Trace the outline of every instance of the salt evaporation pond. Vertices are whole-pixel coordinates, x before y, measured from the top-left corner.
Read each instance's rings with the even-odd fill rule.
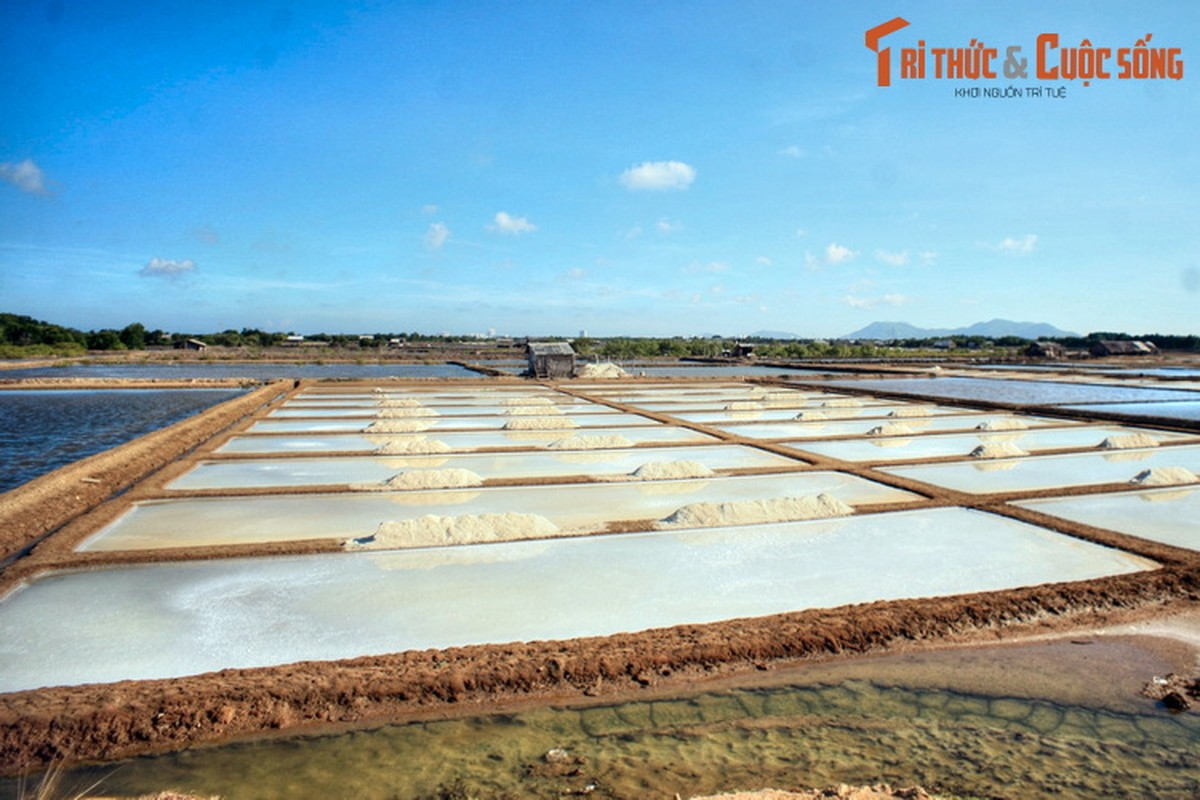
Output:
[[[1153,417],[1185,421],[1200,422],[1200,401],[1183,402],[1175,401],[1171,402],[1111,403],[1066,405],[1062,408],[1075,410],[1088,411],[1104,414],[1118,414],[1139,417]]]
[[[1015,503],[1050,515],[1166,544],[1193,550],[1200,550],[1200,487],[1173,487],[1142,491],[1025,501]]]
[[[1140,435],[1159,442],[1196,438],[1185,434],[1110,426],[1106,427],[1076,426],[1072,427],[1023,431],[980,432],[966,435],[950,434],[917,436],[911,435],[878,436],[856,441],[806,442],[800,445],[804,451],[852,461],[893,461],[956,456],[966,458],[977,446],[1004,443],[1028,452],[1074,448],[1097,448],[1109,437]],[[898,424],[907,424],[908,420],[897,420]]]
[[[323,415],[296,417],[272,414],[270,418],[254,423],[250,430],[254,432],[343,431],[364,431],[374,422],[402,421],[431,428],[467,430],[503,429],[510,424],[524,425],[537,418],[533,415],[447,416],[421,416],[385,418],[363,415]],[[549,422],[543,428],[547,430],[567,431],[590,428],[600,428],[645,425],[662,425],[658,421],[639,415],[605,410],[609,413],[590,411],[578,414],[573,411],[549,415],[575,423],[567,428],[551,428],[560,422]],[[527,428],[509,431],[513,433],[530,432]],[[515,422],[524,416],[526,422]]]
[[[1030,428],[1072,426],[1078,423],[1053,418],[969,412],[924,417],[868,418],[849,420],[831,419],[810,421],[722,423],[715,427],[727,433],[743,437],[769,439],[817,439],[838,436],[856,436],[865,435],[874,428],[891,423],[902,424],[921,434],[955,431],[973,431],[979,426],[1018,420]]]
[[[663,425],[593,429],[586,433],[576,433],[572,430],[520,431],[447,431],[431,435],[417,434],[345,434],[270,435],[252,434],[233,437],[216,451],[222,453],[347,452],[372,452],[389,443],[428,441],[443,443],[452,452],[470,451],[485,448],[512,448],[517,447],[540,448],[571,438],[620,437],[628,441],[627,445],[696,443],[717,441],[714,437],[689,429]]]
[[[789,468],[797,466],[795,460],[747,447],[733,445],[697,446],[610,450],[444,455],[364,458],[360,457],[253,459],[202,462],[189,472],[169,484],[169,489],[231,489],[254,486],[277,487],[340,484],[381,483],[405,471],[461,469],[472,471],[484,479],[505,478],[551,478],[566,475],[627,475],[648,462],[694,461],[712,470],[738,468]]]
[[[97,390],[30,390],[0,391],[0,462],[5,466],[0,472],[0,492],[9,490],[38,476],[179,421],[219,403],[242,394],[241,390],[217,389],[128,390],[123,389]]]
[[[573,418],[577,415],[610,415],[620,413],[606,406],[592,403],[568,406],[564,409],[554,406],[463,405],[459,406],[423,404],[419,407],[390,408],[386,406],[370,405],[298,404],[289,402],[284,406],[270,412],[268,416],[272,418],[376,417],[387,411],[411,412],[411,416],[448,417],[452,421],[457,418],[468,419],[484,416],[501,416],[507,419],[517,416],[536,416],[538,411],[544,415],[565,416]]]
[[[45,686],[177,677],[210,671],[483,643],[576,638],[888,599],[950,595],[1129,573],[1154,568],[1147,560],[1001,517],[956,507],[816,521],[663,533],[613,535],[414,550],[151,564],[55,573],[36,578],[0,601],[0,691],[12,692]]]
[[[393,377],[414,378],[457,378],[480,377],[479,373],[454,364],[366,363],[238,362],[202,362],[191,361],[175,363],[131,364],[106,364],[84,363],[0,371],[0,379],[68,378],[97,379],[145,379],[164,380],[202,378],[249,378],[257,380],[268,380],[286,378],[308,378],[312,379],[335,378],[384,379]]]
[[[140,502],[81,546],[79,550],[112,550],[237,544],[320,538],[357,538],[372,535],[382,522],[411,519],[426,515],[532,514],[544,517],[562,530],[600,532],[610,521],[663,519],[685,505],[703,502],[732,502],[829,494],[850,505],[905,502],[919,499],[916,495],[841,472],[806,472],[775,475],[738,476],[670,481],[584,484],[568,486],[533,486],[402,492],[222,498],[184,498]]]
[[[1119,450],[1090,453],[996,459],[980,459],[973,462],[879,468],[884,472],[970,493],[985,494],[1110,483],[1127,483],[1144,470],[1180,466],[1200,475],[1200,448],[1189,444],[1147,449]]]
[[[1011,379],[948,377],[900,378],[820,381],[820,385],[835,388],[855,388],[874,391],[903,393],[948,399],[971,400],[1020,404],[1039,404],[1062,405],[1070,404],[1166,401],[1200,401],[1200,394],[1188,390],[1133,387],[1108,384],[1090,384]]]

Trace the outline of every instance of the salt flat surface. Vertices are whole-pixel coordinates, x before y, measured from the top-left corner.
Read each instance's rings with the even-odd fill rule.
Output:
[[[292,486],[383,482],[408,470],[463,469],[476,473],[482,478],[538,478],[571,475],[608,475],[630,473],[645,463],[682,460],[695,461],[713,469],[761,467],[787,468],[797,465],[797,460],[738,445],[697,446],[585,451],[537,451],[525,453],[462,454],[392,457],[335,457],[325,458],[255,459],[203,462],[168,485],[169,489],[230,489],[252,486]]]
[[[820,412],[829,422],[841,419],[893,419],[888,415],[899,409],[912,407],[912,404],[890,402],[864,401],[862,406],[824,406],[825,400],[817,400],[800,407],[782,408],[765,407],[761,409],[728,409],[704,411],[682,410],[675,412],[661,411],[682,420],[706,424],[717,424],[729,422],[768,421],[792,421],[802,411]],[[964,413],[962,409],[928,406],[934,415],[960,415]],[[908,418],[894,418],[899,421]]]
[[[469,644],[582,637],[903,597],[938,596],[1127,573],[1152,567],[1145,560],[1004,518],[968,510],[951,508],[804,522],[666,533],[617,535],[378,553],[351,553],[128,566],[46,575],[0,601],[0,691],[129,679],[167,678],[233,667],[251,667]]]
[[[612,415],[621,413],[607,406],[594,403],[583,403],[567,406],[540,406],[476,405],[438,406],[424,405],[419,407],[434,410],[437,417],[472,418],[487,416],[511,417],[514,409],[521,409],[526,416],[534,416],[532,410],[540,410],[547,414],[572,416],[587,415]],[[287,403],[269,412],[267,416],[273,418],[314,417],[374,417],[386,410],[386,406],[354,404],[348,405]],[[395,410],[408,410],[402,407]]]
[[[979,425],[1000,420],[1019,419],[1030,427],[1070,426],[1078,423],[1041,417],[1001,414],[987,414],[965,411],[960,413],[921,417],[878,417],[849,420],[833,419],[829,420],[769,422],[746,422],[709,424],[728,433],[743,437],[770,439],[776,438],[803,439],[818,439],[838,436],[865,435],[873,428],[891,423],[904,424],[919,434],[949,431],[971,431]]]
[[[1157,467],[1181,466],[1200,473],[1200,446],[1180,445],[1138,450],[1119,450],[1091,453],[999,459],[984,459],[966,463],[880,468],[885,472],[971,493],[993,493],[1130,481],[1141,471]]]
[[[715,442],[714,437],[684,428],[662,425],[648,425],[635,427],[592,429],[582,434],[569,430],[529,431],[482,431],[379,434],[327,434],[317,433],[283,436],[242,435],[233,437],[218,449],[220,453],[351,452],[355,451],[372,452],[388,441],[436,440],[445,443],[453,452],[502,447],[539,449],[571,436],[622,436],[632,444],[677,444],[687,442]]]
[[[740,476],[672,481],[587,484],[564,486],[495,487],[455,490],[227,498],[187,498],[143,502],[88,540],[80,550],[152,549],[204,545],[222,545],[321,538],[357,538],[371,535],[382,522],[412,519],[428,514],[443,516],[515,513],[543,515],[562,530],[602,531],[609,521],[663,519],[684,505],[700,502],[725,502],[804,496],[828,493],[851,505],[898,502],[918,499],[916,495],[843,473],[811,472],[776,475]]]
[[[1015,504],[1058,517],[1183,548],[1200,550],[1200,487],[1170,487],[1134,492],[1019,502]]]
[[[355,414],[345,418],[325,414],[314,417],[299,418],[277,417],[264,419],[255,423],[249,428],[249,432],[338,432],[363,431],[375,421],[388,421],[363,414]],[[429,429],[482,430],[499,430],[512,420],[522,418],[517,415],[505,415],[498,414],[482,416],[446,415],[423,417],[400,417],[391,419],[409,419],[429,425]],[[577,429],[658,425],[662,423],[641,415],[610,411],[606,413],[591,412],[580,414],[571,412],[552,415],[569,419],[576,423]],[[537,415],[523,415],[529,417]]]
[[[1200,402],[1187,402],[1173,401],[1169,402],[1091,404],[1068,405],[1063,407],[1069,409],[1136,416],[1150,416],[1192,421],[1200,421]]]
[[[800,446],[803,450],[851,461],[893,461],[937,457],[960,456],[966,459],[977,446],[993,443],[1009,443],[1028,452],[1043,450],[1096,447],[1108,437],[1142,434],[1160,442],[1193,438],[1185,434],[1110,426],[1099,427],[1076,426],[1072,427],[1038,430],[983,432],[961,435],[954,434],[923,436],[881,436],[863,440],[830,442],[806,442]],[[908,424],[909,420],[899,419],[896,424]]]

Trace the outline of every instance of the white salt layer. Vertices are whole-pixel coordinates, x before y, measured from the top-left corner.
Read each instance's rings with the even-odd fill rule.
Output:
[[[342,544],[345,550],[392,549],[470,544],[485,542],[514,541],[553,536],[560,531],[555,524],[541,515],[522,513],[487,513],[474,515],[441,516],[429,514],[413,519],[386,521],[380,524],[374,534],[368,537],[347,540]]]
[[[769,523],[825,518],[850,515],[854,512],[854,508],[831,495],[822,493],[814,496],[777,498],[724,502],[703,502],[686,505],[655,524],[656,529],[711,527]]]

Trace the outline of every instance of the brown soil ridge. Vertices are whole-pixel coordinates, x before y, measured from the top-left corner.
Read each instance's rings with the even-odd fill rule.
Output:
[[[50,688],[0,695],[0,774],[16,774],[58,761],[109,760],[277,730],[336,724],[350,725],[486,712],[502,704],[525,702],[603,702],[587,698],[621,699],[646,688],[684,690],[705,678],[795,664],[806,659],[873,652],[934,640],[975,641],[1126,619],[1175,604],[1200,601],[1200,570],[1176,567],[1103,579],[952,597],[880,602],[562,642],[547,641],[408,652],[330,662],[307,662],[261,669],[234,669],[177,679]]]
[[[171,462],[280,395],[292,383],[283,381],[270,384],[248,394],[225,402],[209,410],[109,450],[73,463],[41,476],[0,495],[0,563],[17,554],[43,537]]]

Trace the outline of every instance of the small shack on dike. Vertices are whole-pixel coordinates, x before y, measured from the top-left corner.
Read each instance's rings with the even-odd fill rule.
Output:
[[[528,363],[528,374],[532,377],[546,379],[569,378],[573,376],[575,369],[575,354],[570,344],[566,342],[531,342],[527,344],[526,352]]]

